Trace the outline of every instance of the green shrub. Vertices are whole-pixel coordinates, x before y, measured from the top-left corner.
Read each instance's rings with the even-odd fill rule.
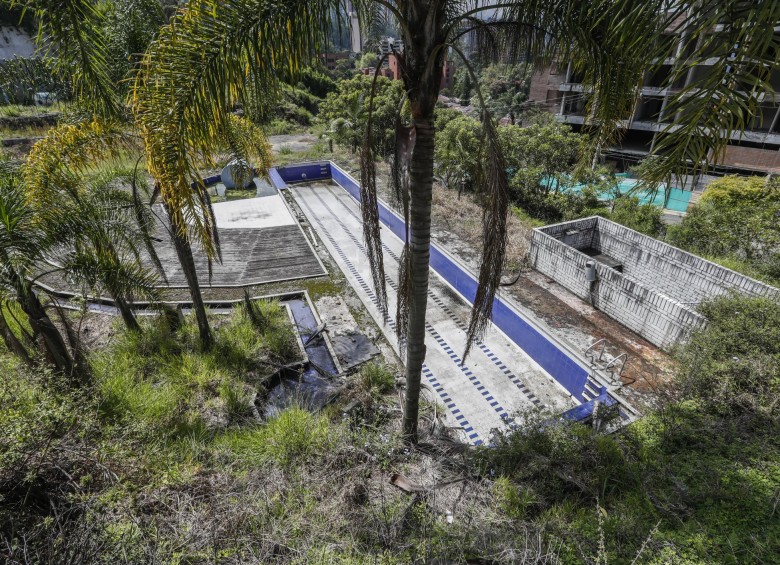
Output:
[[[588,426],[561,422],[555,425],[539,422],[535,416],[514,430],[495,433],[493,438],[494,448],[477,450],[477,458],[485,472],[536,485],[536,491],[545,503],[560,501],[569,496],[584,495],[593,499],[611,492],[617,485],[625,486],[632,483],[623,447],[613,437],[600,435]]]
[[[340,433],[337,427],[331,425],[327,418],[297,407],[289,407],[263,425],[247,431],[229,432],[218,439],[218,446],[229,451],[240,460],[250,465],[267,461],[273,461],[283,466],[303,463],[308,459],[324,452],[335,443]]]
[[[702,196],[698,204],[691,206],[681,224],[667,228],[666,240],[671,244],[696,254],[712,258],[717,262],[733,265],[746,274],[767,280],[771,284],[780,281],[780,232],[777,228],[777,220],[780,215],[780,184],[775,180],[768,181],[762,177],[747,177],[727,176],[710,184]]]
[[[702,408],[726,415],[769,418],[776,421],[780,412],[780,304],[768,298],[752,298],[735,295],[720,298],[701,304],[699,309],[708,319],[707,327],[692,334],[689,345],[680,350],[677,356],[681,367],[679,383],[685,397],[701,402]]]
[[[524,489],[514,485],[507,477],[501,477],[494,483],[494,489],[497,500],[505,514],[509,517],[515,520],[520,520],[525,519],[528,509],[538,502],[535,495],[530,489]]]
[[[379,395],[387,393],[395,387],[395,378],[392,372],[384,365],[369,363],[360,369],[359,377],[359,381],[362,388],[373,395]]]
[[[625,196],[614,199],[611,212],[600,214],[615,222],[619,223],[629,228],[653,237],[658,237],[663,227],[661,220],[662,213],[661,209],[651,204],[641,204],[638,198],[629,196]]]
[[[292,134],[296,131],[298,126],[283,119],[274,119],[262,128],[268,136],[276,135],[287,135]]]

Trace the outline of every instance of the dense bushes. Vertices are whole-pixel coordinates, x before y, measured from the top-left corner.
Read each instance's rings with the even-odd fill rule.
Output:
[[[591,554],[594,560],[630,562],[644,544],[643,563],[736,563],[773,561],[780,550],[780,524],[774,516],[780,484],[780,445],[776,438],[779,420],[780,378],[780,304],[766,299],[735,297],[717,299],[700,307],[709,320],[709,327],[696,333],[689,344],[678,351],[679,375],[668,391],[666,405],[617,433],[605,437],[584,426],[531,420],[514,432],[497,435],[494,448],[477,450],[477,463],[484,474],[502,477],[496,481],[497,501],[514,520],[548,524],[550,534],[561,542],[560,556],[564,562],[582,562]]]
[[[590,215],[600,215],[654,237],[659,236],[662,228],[661,210],[650,204],[641,204],[638,198],[627,194],[610,201],[602,200],[601,195],[616,191],[616,178],[604,168],[582,171],[576,168],[582,156],[585,140],[584,136],[573,133],[568,126],[548,121],[541,121],[526,127],[510,125],[497,128],[505,155],[511,202],[534,219],[546,223],[566,221]],[[482,182],[482,171],[486,158],[483,152],[482,126],[478,120],[449,109],[438,109],[436,120],[436,174],[449,189],[479,192]],[[576,191],[570,188],[580,184]]]
[[[268,326],[259,333],[240,309],[217,325],[215,351],[200,353],[192,320],[175,330],[160,320],[141,334],[120,333],[93,361],[95,382],[75,389],[49,373],[28,369],[3,353],[0,361],[0,555],[8,562],[140,563],[225,561],[252,562],[362,562],[407,563],[422,560],[557,563],[630,562],[639,554],[643,564],[771,562],[780,551],[780,525],[775,514],[780,483],[780,446],[777,442],[780,340],[780,305],[769,300],[728,297],[701,306],[711,323],[678,352],[679,374],[659,410],[617,432],[605,435],[583,425],[561,423],[543,414],[528,414],[517,429],[494,435],[493,447],[464,451],[434,440],[410,451],[394,434],[397,412],[392,371],[370,364],[349,380],[343,399],[315,415],[294,405],[261,423],[252,412],[254,395],[267,372],[290,358],[289,323],[276,303],[259,304]],[[410,495],[387,483],[392,473],[402,473],[416,483],[439,488]],[[349,407],[361,404],[362,414]]]
[[[338,82],[337,90],[330,93],[320,107],[319,120],[327,126],[334,140],[341,145],[356,151],[362,142],[368,121],[369,105],[373,77],[360,74],[350,79]],[[387,156],[391,154],[395,146],[395,128],[396,116],[401,110],[401,102],[403,95],[403,85],[401,81],[392,81],[383,77],[377,78],[372,119],[376,150],[380,155]]]
[[[708,329],[693,334],[689,345],[681,351],[680,385],[686,397],[696,400],[717,414],[726,417],[758,419],[776,423],[780,414],[780,306],[772,300],[763,298],[747,299],[736,297],[716,300],[702,304],[699,309],[708,319]]]
[[[768,181],[763,177],[745,177],[727,176],[710,184],[702,196],[699,203],[691,207],[681,225],[669,227],[667,241],[690,252],[702,255],[752,276],[763,278],[771,282],[780,280],[780,231],[777,227],[780,216],[780,185],[775,181]]]

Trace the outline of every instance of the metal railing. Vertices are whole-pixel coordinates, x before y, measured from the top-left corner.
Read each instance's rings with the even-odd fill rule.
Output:
[[[591,356],[594,362],[597,360],[601,360],[603,356],[606,345],[606,339],[599,339],[588,347],[585,351],[585,356]],[[601,344],[601,348],[597,359],[595,356],[595,349]]]

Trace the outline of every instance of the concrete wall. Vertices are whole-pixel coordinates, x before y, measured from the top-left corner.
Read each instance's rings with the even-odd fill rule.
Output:
[[[695,305],[707,299],[735,290],[751,296],[774,296],[780,298],[780,290],[630,229],[605,219],[599,219],[591,247],[623,262],[623,273],[646,286],[667,295],[678,301]]]
[[[0,60],[11,59],[16,56],[23,57],[30,57],[34,55],[36,51],[36,46],[33,38],[23,31],[15,27],[5,26],[0,26]]]
[[[657,346],[667,348],[686,339],[691,331],[706,324],[706,319],[696,311],[694,302],[723,294],[733,289],[750,295],[780,297],[779,290],[729,270],[602,218],[593,217],[534,230],[530,258],[535,268]],[[598,281],[592,285],[585,280],[585,264],[592,259],[579,250],[593,248],[623,263],[624,273],[620,273],[603,264],[596,262]]]

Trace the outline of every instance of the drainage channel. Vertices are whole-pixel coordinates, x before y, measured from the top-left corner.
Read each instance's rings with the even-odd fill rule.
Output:
[[[264,417],[271,417],[292,404],[315,410],[320,409],[330,401],[339,387],[334,384],[334,379],[343,373],[324,326],[307,293],[303,292],[250,297],[250,301],[276,299],[287,309],[294,327],[299,345],[306,355],[303,361],[282,369],[270,379],[270,388],[265,396]],[[87,302],[87,311],[119,316],[119,310],[106,299]],[[243,300],[225,301],[204,301],[213,314],[229,314],[235,306],[241,304]],[[139,315],[148,316],[159,314],[147,303],[135,303],[134,308]],[[183,312],[190,312],[191,301],[165,303],[170,306],[180,306]],[[59,306],[76,311],[82,309],[66,300],[58,299]]]
[[[324,330],[324,326],[312,305],[307,294],[296,297],[291,297],[282,301],[289,309],[307,357],[306,361],[300,369],[290,369],[281,374],[278,383],[271,387],[268,393],[264,416],[268,417],[273,416],[286,407],[293,404],[312,409],[320,409],[330,401],[337,388],[333,383],[334,378],[342,373],[341,369]]]

